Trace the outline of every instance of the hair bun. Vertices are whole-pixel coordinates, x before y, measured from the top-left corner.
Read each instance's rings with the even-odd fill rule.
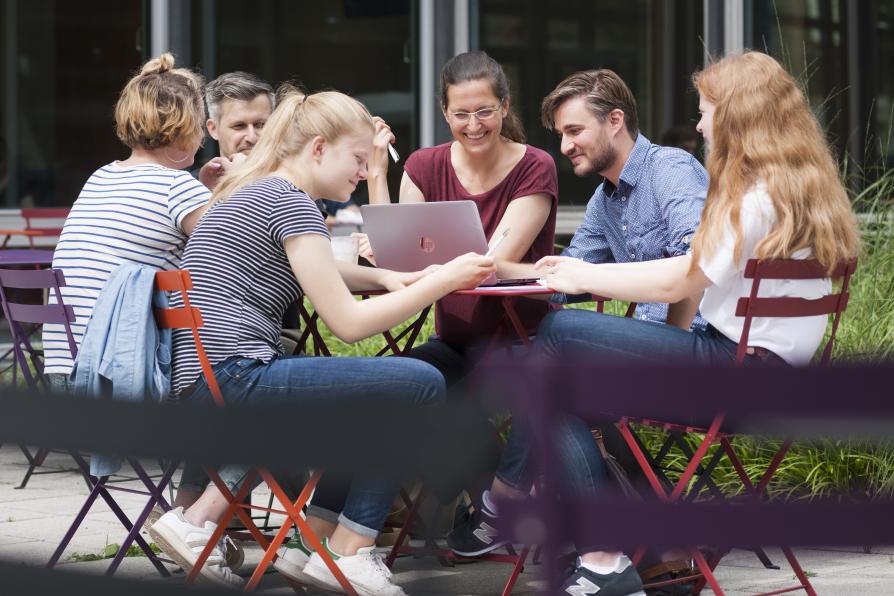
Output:
[[[142,68],[140,74],[144,76],[154,74],[160,74],[174,69],[175,61],[174,57],[171,53],[167,52],[158,57],[147,62]]]

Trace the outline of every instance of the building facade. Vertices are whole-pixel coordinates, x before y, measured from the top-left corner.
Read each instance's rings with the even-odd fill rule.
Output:
[[[2,0],[0,78],[0,199],[3,207],[70,205],[89,174],[98,166],[127,154],[113,134],[112,109],[123,83],[146,58],[171,50],[180,64],[201,70],[208,79],[234,69],[251,71],[274,84],[285,80],[298,81],[309,90],[336,89],[352,94],[393,125],[400,154],[445,141],[449,135],[438,102],[438,75],[441,65],[455,53],[482,48],[503,64],[512,82],[513,104],[522,118],[531,144],[545,148],[558,159],[561,205],[582,207],[593,190],[594,181],[574,178],[567,160],[560,159],[557,137],[540,127],[539,102],[565,75],[580,69],[611,67],[626,80],[638,98],[641,129],[656,143],[671,129],[694,129],[698,102],[690,82],[691,74],[711,57],[748,47],[768,51],[804,81],[811,101],[840,156],[847,155],[850,172],[870,172],[875,165],[894,165],[894,149],[889,141],[894,107],[894,0],[628,0],[620,4],[587,0],[392,0],[244,1],[236,0],[86,0],[82,2]],[[210,139],[197,162],[216,151]],[[394,189],[401,169],[392,167]]]

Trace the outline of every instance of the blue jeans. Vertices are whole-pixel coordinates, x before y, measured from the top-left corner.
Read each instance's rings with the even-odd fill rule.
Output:
[[[685,364],[730,365],[735,362],[737,344],[712,327],[699,331],[687,331],[664,324],[573,309],[551,312],[541,324],[535,343],[535,354],[541,358],[561,360],[565,358],[592,355],[595,361],[652,364],[680,363]],[[568,416],[563,421],[563,427],[557,434],[557,455],[563,463],[563,473],[568,489],[577,493],[593,493],[604,476],[604,464],[590,432],[590,425],[576,417]],[[529,466],[530,442],[523,417],[514,417],[513,426],[496,475],[499,480],[526,493],[532,484]],[[765,356],[748,356],[744,365],[784,365],[784,361],[773,353]]]
[[[443,377],[436,369],[422,362],[405,358],[308,357],[300,356],[276,358],[267,363],[237,356],[214,365],[215,376],[227,403],[260,407],[300,403],[310,405],[343,405],[348,407],[360,403],[370,404],[369,399],[387,398],[389,405],[437,406],[443,403],[446,391]],[[349,490],[332,474],[324,474],[308,509],[308,515],[339,523],[364,536],[375,537],[381,528],[399,488],[395,480],[372,476],[353,476]],[[245,479],[249,466],[223,466],[220,472],[223,481],[234,491]],[[200,377],[193,391],[186,399],[191,403],[212,405],[213,400],[204,378]]]

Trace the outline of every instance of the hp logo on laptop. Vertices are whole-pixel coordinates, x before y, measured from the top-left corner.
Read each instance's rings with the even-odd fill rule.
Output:
[[[434,252],[435,248],[435,244],[433,239],[428,237],[424,236],[420,238],[420,247],[422,251],[426,253],[430,253]]]

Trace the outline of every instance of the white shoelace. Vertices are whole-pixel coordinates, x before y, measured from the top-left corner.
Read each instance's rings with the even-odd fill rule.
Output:
[[[374,568],[381,574],[390,582],[393,574],[389,568],[385,564],[383,559],[381,555],[373,552],[366,555],[370,558]]]

